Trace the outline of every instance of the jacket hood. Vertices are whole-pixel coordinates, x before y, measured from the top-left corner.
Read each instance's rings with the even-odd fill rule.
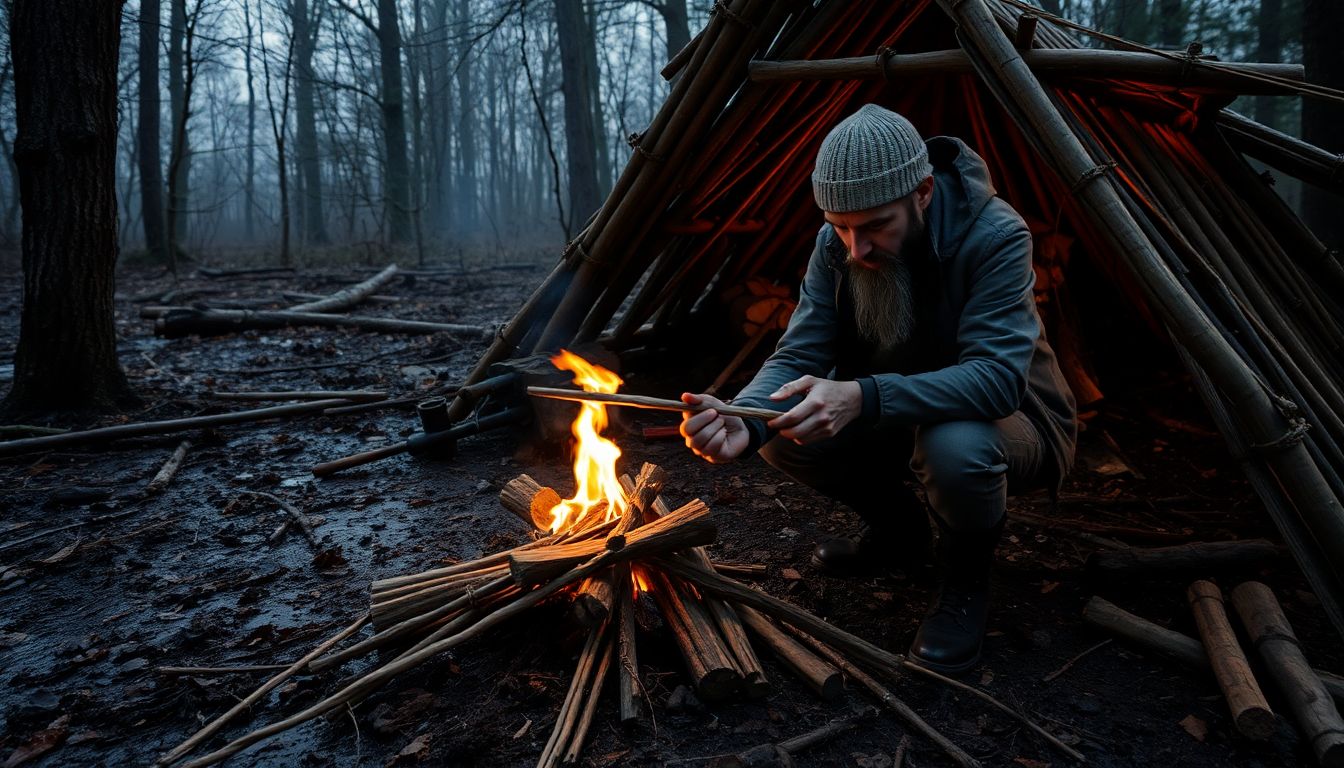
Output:
[[[960,139],[944,136],[932,137],[926,142],[934,172],[934,199],[927,212],[928,232],[933,250],[938,260],[946,260],[958,252],[984,208],[997,195],[984,160]]]

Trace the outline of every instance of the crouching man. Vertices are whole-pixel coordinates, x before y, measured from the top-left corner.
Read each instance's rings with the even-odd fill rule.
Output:
[[[1023,219],[993,190],[984,161],[959,139],[938,136],[925,143],[908,119],[870,103],[837,125],[821,143],[812,177],[813,193],[825,216],[800,291],[799,304],[778,347],[733,403],[781,410],[770,422],[723,416],[713,409],[684,415],[681,430],[690,449],[710,462],[731,462],[759,451],[766,461],[799,481],[855,509],[866,524],[851,537],[820,543],[814,557],[828,571],[847,572],[906,566],[929,557],[931,534],[927,513],[910,483],[921,484],[938,526],[941,587],[909,650],[911,659],[942,672],[963,672],[978,663],[987,622],[990,572],[1010,493],[1056,488],[1072,463],[1076,435],[1075,404],[1042,329],[1032,296],[1031,236]],[[686,404],[723,404],[711,396],[685,393]]]

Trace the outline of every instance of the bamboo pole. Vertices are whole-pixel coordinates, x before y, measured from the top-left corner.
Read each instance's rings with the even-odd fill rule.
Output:
[[[1193,65],[1143,52],[1117,51],[1094,49],[1032,49],[1021,51],[1021,58],[1035,75],[1065,88],[1073,81],[1083,79],[1115,79],[1241,94],[1297,94],[1296,89],[1286,84],[1244,77],[1246,73],[1270,75],[1298,81],[1304,80],[1304,67],[1294,64],[1198,61]],[[749,79],[759,83],[807,80],[908,79],[930,76],[954,76],[974,73],[974,67],[962,49],[885,56],[879,63],[873,56],[807,61],[778,61],[756,60],[749,65]]]
[[[1277,728],[1277,722],[1253,674],[1226,615],[1221,589],[1210,581],[1199,580],[1192,583],[1187,591],[1187,597],[1215,677],[1231,711],[1237,728],[1244,736],[1256,740],[1266,740],[1274,734]]]
[[[1242,416],[1255,443],[1274,447],[1263,454],[1329,556],[1337,582],[1344,567],[1344,506],[1335,496],[1292,425],[1279,410],[1255,374],[1216,330],[1159,256],[1124,207],[1103,166],[1089,157],[1076,135],[1072,133],[1008,39],[1003,34],[981,0],[937,0],[958,24],[964,49],[981,53],[984,69],[978,70],[983,80],[1001,85],[1008,95],[1006,102],[1020,115],[1022,130],[1040,140],[1057,172],[1076,189],[1086,208],[1115,242],[1117,252],[1126,260],[1151,300],[1153,308],[1192,355],[1217,380],[1238,414]]]
[[[1256,582],[1245,582],[1232,590],[1233,604],[1255,647],[1271,672],[1320,764],[1326,768],[1339,768],[1344,765],[1344,722],[1324,686],[1308,664],[1292,629],[1271,590],[1263,584]]]

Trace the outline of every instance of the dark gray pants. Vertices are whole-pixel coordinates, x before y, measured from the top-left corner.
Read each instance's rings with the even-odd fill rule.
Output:
[[[804,446],[777,435],[760,449],[761,456],[773,466],[823,494],[849,506],[875,527],[901,524],[892,515],[924,513],[907,481],[918,481],[924,488],[930,505],[942,524],[954,531],[973,531],[991,529],[1005,515],[1007,495],[1038,489],[1046,484],[1047,449],[1035,425],[1021,412],[992,422],[960,421],[923,425],[912,428],[882,428],[852,425],[833,438]]]

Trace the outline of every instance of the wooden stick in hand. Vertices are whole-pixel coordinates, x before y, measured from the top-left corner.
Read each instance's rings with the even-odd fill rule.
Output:
[[[722,415],[762,419],[768,421],[780,415],[783,412],[762,408],[727,405],[718,406],[698,405],[689,405],[678,400],[667,399],[627,394],[594,393],[568,389],[534,386],[530,386],[526,389],[531,396],[582,402],[596,402],[611,405],[680,412],[698,412],[713,409]]]

